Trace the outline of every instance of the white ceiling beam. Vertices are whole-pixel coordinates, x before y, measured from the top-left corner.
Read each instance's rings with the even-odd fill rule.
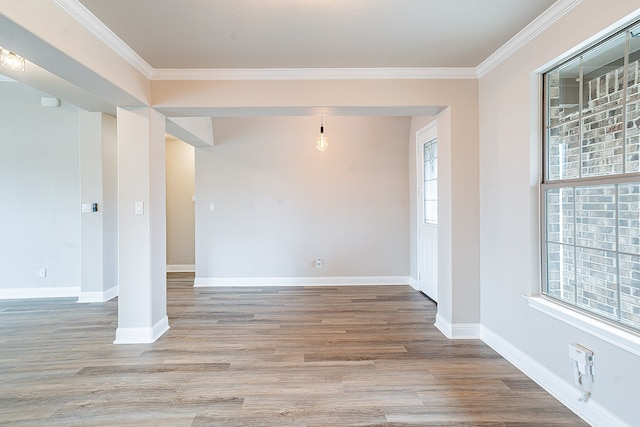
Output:
[[[213,126],[211,117],[167,117],[166,124],[166,132],[183,141],[195,147],[214,147]]]
[[[135,106],[148,105],[150,96],[150,81],[142,75],[101,41],[97,40],[76,21],[53,3],[29,1],[3,3],[0,17],[0,40],[4,47],[16,52],[30,62],[87,92],[112,105]],[[27,75],[35,68],[28,63],[21,80],[31,78]],[[17,80],[13,75],[8,76]]]

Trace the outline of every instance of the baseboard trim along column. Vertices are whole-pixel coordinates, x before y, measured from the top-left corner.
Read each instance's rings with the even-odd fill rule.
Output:
[[[448,339],[480,339],[480,324],[469,323],[461,324],[452,324],[439,314],[437,314],[434,326],[444,334]]]
[[[219,278],[215,277],[211,278],[195,278],[194,287],[243,287],[258,286],[262,287],[271,286],[332,286],[375,285],[410,285],[410,278],[407,276],[347,276],[343,277],[334,276],[330,277],[241,277]]]
[[[597,426],[630,427],[627,423],[597,403],[594,397],[585,402],[579,401],[580,395],[579,389],[552,372],[529,356],[483,325],[480,330],[481,340],[548,392],[577,415],[591,425]]]
[[[165,333],[170,328],[168,322],[168,317],[165,316],[150,328],[122,328],[118,327],[116,331],[116,338],[113,344],[140,344],[153,343]]]
[[[106,302],[118,296],[118,286],[115,286],[105,291],[89,292],[80,292],[77,303],[87,303],[102,302]]]
[[[195,272],[195,265],[193,264],[188,264],[190,265],[184,264],[185,265],[179,264],[175,264],[173,265],[167,265],[166,267],[166,271],[169,272]]]
[[[39,287],[37,288],[16,288],[0,289],[0,299],[22,299],[45,298],[76,298],[80,293],[80,287]]]

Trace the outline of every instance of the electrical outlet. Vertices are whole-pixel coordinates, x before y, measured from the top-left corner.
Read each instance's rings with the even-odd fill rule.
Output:
[[[41,278],[45,278],[47,274],[46,268],[40,268],[39,271],[39,277]]]
[[[323,260],[321,259],[316,259],[315,262],[315,267],[317,268],[321,268],[323,265]]]

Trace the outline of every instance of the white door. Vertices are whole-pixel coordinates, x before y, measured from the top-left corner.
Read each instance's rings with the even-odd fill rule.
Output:
[[[437,156],[437,130],[434,122],[419,130],[416,135],[417,148],[418,208],[418,289],[436,302],[438,298],[438,179]]]

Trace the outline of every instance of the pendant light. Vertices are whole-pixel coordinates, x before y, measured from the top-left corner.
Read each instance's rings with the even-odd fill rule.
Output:
[[[322,152],[326,150],[328,146],[328,141],[325,135],[324,136],[323,118],[321,118],[320,136],[317,138],[316,143],[316,148],[317,150]]]

